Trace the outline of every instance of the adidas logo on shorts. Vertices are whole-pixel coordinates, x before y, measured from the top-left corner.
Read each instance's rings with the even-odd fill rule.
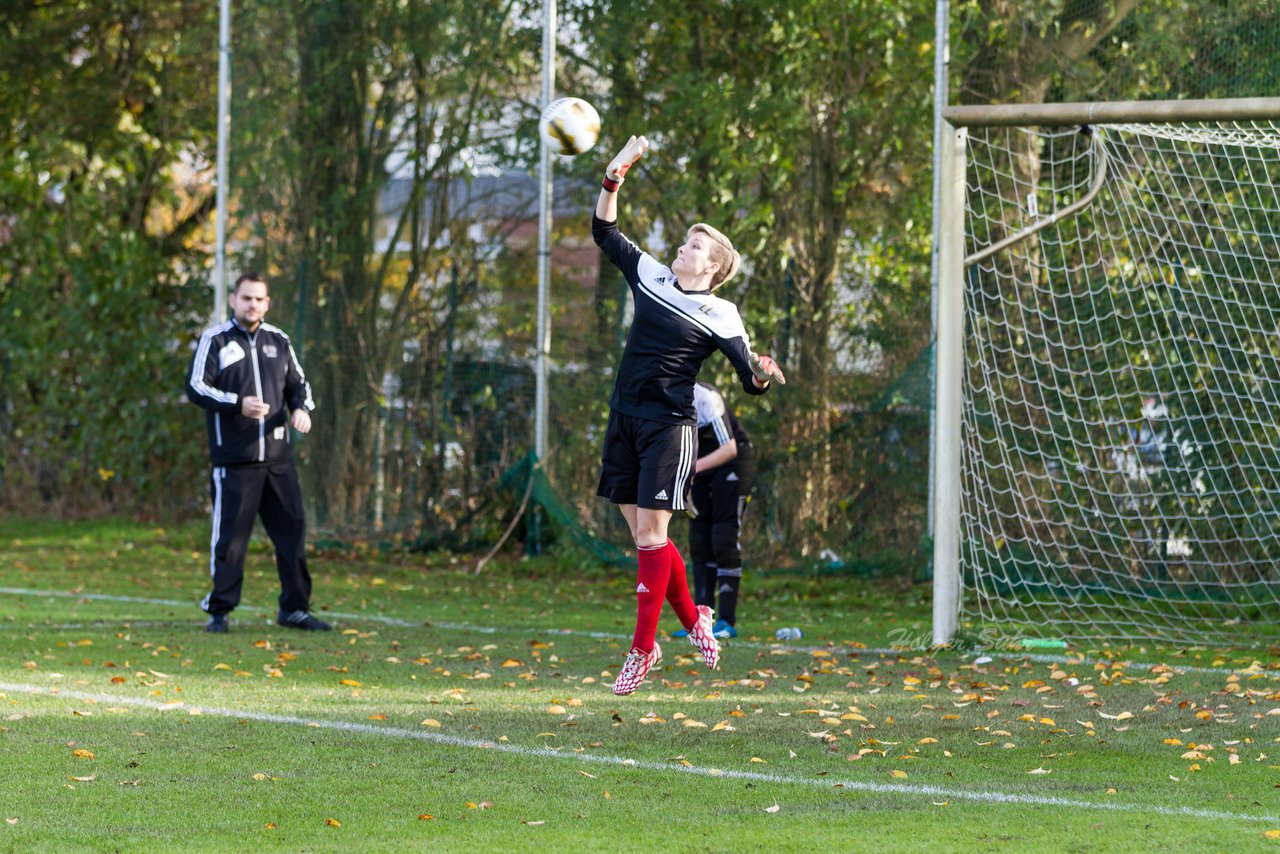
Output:
[[[669,497],[665,489],[664,489],[655,496],[655,500],[664,501],[668,500]]]

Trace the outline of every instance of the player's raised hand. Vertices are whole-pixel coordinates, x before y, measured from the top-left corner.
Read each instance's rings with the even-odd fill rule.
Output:
[[[606,176],[612,180],[620,182],[625,176],[630,167],[648,150],[649,146],[647,139],[643,136],[632,135],[626,144],[613,159],[609,164],[606,170]]]
[[[776,381],[781,384],[786,384],[785,376],[777,363],[771,356],[752,354],[750,361],[750,366],[756,379],[763,383],[771,381]]]

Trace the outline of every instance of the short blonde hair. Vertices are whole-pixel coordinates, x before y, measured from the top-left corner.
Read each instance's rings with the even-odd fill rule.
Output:
[[[730,240],[719,230],[705,223],[697,223],[689,228],[686,239],[696,233],[704,234],[710,241],[709,254],[712,261],[719,264],[719,268],[711,283],[710,288],[713,292],[735,275],[741,266],[741,259]]]

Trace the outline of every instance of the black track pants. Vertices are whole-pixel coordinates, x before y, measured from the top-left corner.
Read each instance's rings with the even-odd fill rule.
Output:
[[[205,612],[222,615],[233,610],[240,602],[245,556],[255,517],[260,516],[265,530],[273,543],[281,586],[279,605],[281,611],[309,610],[311,583],[305,556],[305,520],[298,477],[292,462],[255,466],[215,467],[212,471],[211,486],[213,509],[210,570],[213,584],[211,591],[201,604]]]

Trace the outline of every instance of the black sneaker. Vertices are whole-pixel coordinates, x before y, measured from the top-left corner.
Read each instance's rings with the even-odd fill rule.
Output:
[[[304,610],[298,610],[288,613],[278,612],[277,622],[280,626],[310,631],[331,631],[331,625],[317,618]]]
[[[228,617],[224,614],[212,614],[206,626],[206,632],[213,633],[228,633],[229,629]]]

